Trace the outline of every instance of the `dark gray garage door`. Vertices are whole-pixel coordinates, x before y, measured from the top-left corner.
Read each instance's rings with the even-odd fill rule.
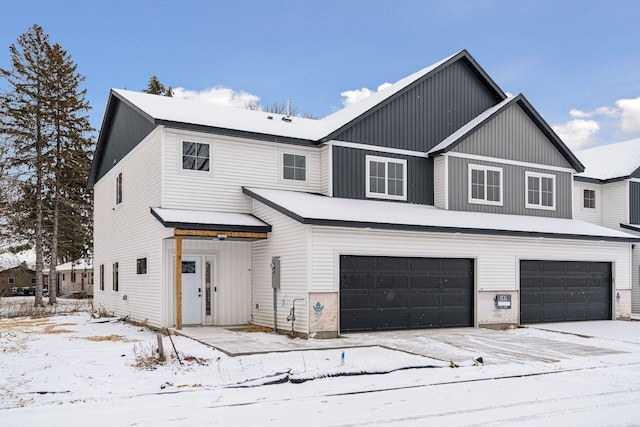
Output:
[[[611,319],[612,293],[612,276],[611,263],[601,262],[541,261],[520,261],[521,323],[529,323]]]
[[[474,284],[473,261],[469,259],[455,259],[361,256],[340,256],[340,332],[395,330],[415,328],[460,327],[473,326],[473,296]]]

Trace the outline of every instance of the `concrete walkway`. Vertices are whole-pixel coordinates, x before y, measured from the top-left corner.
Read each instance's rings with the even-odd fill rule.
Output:
[[[317,340],[292,339],[286,336],[265,332],[244,332],[217,327],[185,327],[180,331],[172,332],[188,337],[215,348],[231,356],[236,356],[277,352],[340,349],[376,346],[425,356],[435,359],[446,361],[452,360],[458,362],[469,361],[482,356],[486,364],[529,364],[538,362],[551,363],[571,358],[586,356],[602,356],[623,352],[585,343],[578,343],[570,340],[533,336],[517,330],[498,331],[480,328],[462,328],[361,333],[346,334],[336,339]]]

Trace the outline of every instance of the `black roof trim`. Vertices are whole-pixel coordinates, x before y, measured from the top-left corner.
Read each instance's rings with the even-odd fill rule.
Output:
[[[151,207],[150,212],[164,227],[169,228],[194,230],[209,231],[248,232],[272,232],[272,226],[268,224],[264,226],[249,226],[221,224],[208,224],[194,223],[176,222],[164,221],[162,217]],[[248,214],[261,221],[263,221],[251,214]]]
[[[636,224],[626,224],[620,223],[620,226],[621,228],[631,230],[636,232],[640,232],[640,225]]]
[[[322,143],[330,140],[343,131],[386,105],[401,96],[413,87],[434,75],[455,62],[462,60],[469,66],[471,70],[484,84],[494,95],[496,99],[503,100],[507,98],[506,94],[502,90],[495,82],[476,61],[466,49],[464,49],[435,68],[390,96],[384,99],[379,103],[343,125],[336,129],[326,136],[320,139],[317,143]]]
[[[632,178],[631,174],[630,175],[624,176],[606,179],[602,179],[594,178],[583,176],[574,176],[575,181],[601,184],[618,182],[626,180]]]
[[[456,141],[437,151],[429,153],[429,157],[435,157],[435,156],[449,151],[465,139],[477,131],[499,114],[514,104],[517,103],[527,115],[567,161],[577,172],[583,172],[585,167],[567,146],[562,141],[548,124],[539,114],[526,98],[523,94],[518,94],[499,109],[495,111],[486,118],[471,128],[457,139]]]
[[[614,237],[583,235],[572,235],[556,233],[534,232],[506,230],[454,227],[430,226],[403,224],[377,223],[371,222],[351,221],[311,218],[306,218],[294,213],[275,203],[253,192],[245,187],[243,187],[243,192],[258,201],[300,223],[309,225],[324,226],[346,227],[351,228],[366,228],[388,230],[408,231],[431,232],[454,233],[481,235],[515,236],[520,237],[541,237],[574,240],[607,241],[632,242],[640,242],[640,237],[636,238]]]

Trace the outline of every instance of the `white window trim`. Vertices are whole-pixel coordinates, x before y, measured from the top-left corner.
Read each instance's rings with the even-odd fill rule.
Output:
[[[213,173],[214,167],[213,163],[214,159],[214,143],[211,141],[206,141],[199,138],[180,137],[178,138],[177,151],[177,168],[179,173],[183,174],[201,176],[212,175]],[[183,169],[183,142],[189,142],[201,144],[205,144],[209,145],[209,170],[205,171],[190,169]]]
[[[407,159],[401,159],[366,155],[365,161],[366,165],[365,170],[366,194],[367,198],[385,199],[394,200],[407,200]],[[391,195],[388,194],[388,178],[389,180],[388,171],[388,163],[399,163],[403,165],[403,196]],[[370,192],[370,162],[373,161],[383,163],[385,164],[385,193]]]
[[[113,201],[114,203],[114,207],[119,207],[124,204],[124,175],[123,170],[118,170],[115,175],[114,190],[114,197]],[[122,177],[121,186],[120,184],[121,189],[120,194],[120,200],[118,203],[118,180],[121,176]]]
[[[309,175],[310,171],[309,164],[309,157],[308,153],[304,152],[299,152],[287,150],[279,150],[279,165],[280,173],[279,177],[281,182],[292,184],[304,185],[308,184],[309,180]],[[284,156],[285,154],[297,156],[301,156],[305,157],[305,180],[288,179],[284,177]]]
[[[598,209],[598,205],[599,199],[598,192],[596,188],[588,187],[582,187],[581,196],[581,209],[587,212],[594,212]],[[584,206],[585,199],[584,194],[585,191],[593,191],[594,193],[594,204],[595,206],[593,208]]]
[[[147,279],[149,276],[149,258],[148,254],[142,254],[142,255],[135,257],[135,275],[137,279]],[[146,273],[142,274],[138,274],[137,271],[137,260],[142,258],[146,258]]]
[[[503,200],[504,188],[503,184],[504,180],[503,168],[473,164],[468,164],[468,203],[497,206],[503,206]],[[499,199],[498,201],[491,201],[487,200],[487,186],[486,171],[490,171],[499,172],[499,184],[500,188]],[[477,199],[472,197],[472,170],[477,170],[485,172],[484,191],[485,199]]]
[[[556,210],[556,199],[557,195],[556,180],[556,176],[553,174],[540,173],[538,172],[525,171],[525,206],[527,209],[550,210]],[[541,204],[530,204],[528,200],[528,177],[543,178],[548,178],[552,179],[553,191],[553,195],[552,206],[542,206],[542,185],[540,185],[540,195],[539,199]]]

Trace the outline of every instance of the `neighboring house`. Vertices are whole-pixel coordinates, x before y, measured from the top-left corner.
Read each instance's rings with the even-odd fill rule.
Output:
[[[623,142],[601,146],[580,151],[576,153],[580,160],[585,166],[585,171],[574,176],[574,217],[586,221],[640,236],[640,138]],[[640,245],[636,243],[632,257],[632,313],[640,318]]]
[[[89,297],[93,296],[94,271],[92,261],[80,260],[74,262],[70,262],[56,266],[56,271],[58,279],[57,284],[56,294],[62,297]],[[49,269],[43,271],[45,278],[45,283],[48,284]]]
[[[0,271],[0,296],[7,296],[12,294],[12,288],[33,288],[36,283],[35,271],[27,267],[27,262],[23,262],[17,266]]]
[[[105,310],[157,326],[257,324],[317,337],[336,337],[340,332],[461,326],[502,327],[533,322],[629,318],[631,307],[630,247],[639,239],[624,232],[572,219],[572,181],[584,167],[522,95],[508,97],[466,51],[459,52],[319,121],[120,90],[111,90],[88,183],[94,191],[94,230],[95,302]]]

